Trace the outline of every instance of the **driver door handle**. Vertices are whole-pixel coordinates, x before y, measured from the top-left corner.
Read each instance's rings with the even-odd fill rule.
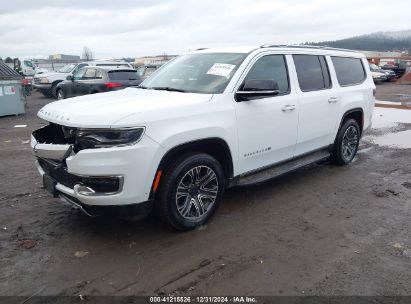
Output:
[[[338,100],[338,98],[336,97],[330,97],[328,101],[330,103],[336,103]]]
[[[283,112],[286,112],[295,110],[296,106],[294,105],[285,105],[282,109]]]

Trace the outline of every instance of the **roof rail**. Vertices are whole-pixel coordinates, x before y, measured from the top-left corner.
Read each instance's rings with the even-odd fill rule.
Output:
[[[196,49],[196,51],[199,51],[209,49],[207,48],[200,48]]]
[[[275,47],[294,48],[302,48],[315,49],[334,50],[339,51],[358,52],[358,51],[347,49],[340,48],[336,48],[324,46],[303,45],[272,45],[266,44],[259,47],[262,48]]]

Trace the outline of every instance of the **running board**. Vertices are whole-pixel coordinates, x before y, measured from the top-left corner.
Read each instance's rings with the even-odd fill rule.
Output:
[[[238,186],[243,186],[261,183],[282,175],[289,172],[293,171],[308,165],[319,161],[324,160],[330,157],[330,153],[324,150],[320,150],[297,158],[269,168],[259,171],[255,173],[248,174],[244,176],[240,176],[235,185]]]

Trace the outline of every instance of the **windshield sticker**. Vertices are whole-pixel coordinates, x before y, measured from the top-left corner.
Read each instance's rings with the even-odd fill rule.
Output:
[[[228,64],[216,63],[208,70],[207,74],[212,75],[227,77],[229,76],[229,75],[236,66],[237,65]]]

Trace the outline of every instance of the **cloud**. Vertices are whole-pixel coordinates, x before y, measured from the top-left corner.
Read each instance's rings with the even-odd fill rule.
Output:
[[[40,0],[36,1],[18,0],[8,0],[3,2],[0,11],[0,57],[44,57],[52,53],[80,54],[84,45],[92,49],[95,56],[101,58],[142,56],[147,54],[182,53],[194,48],[235,45],[259,45],[267,43],[279,44],[338,39],[378,31],[409,29],[409,14],[411,3],[399,0],[392,0],[388,2],[379,2],[368,0],[347,0],[343,1],[331,0],[315,0],[311,1],[297,0],[221,0],[217,1],[201,0],[190,1],[176,0],[172,1],[158,0],[119,0],[115,1],[97,0],[82,1],[78,0]]]

